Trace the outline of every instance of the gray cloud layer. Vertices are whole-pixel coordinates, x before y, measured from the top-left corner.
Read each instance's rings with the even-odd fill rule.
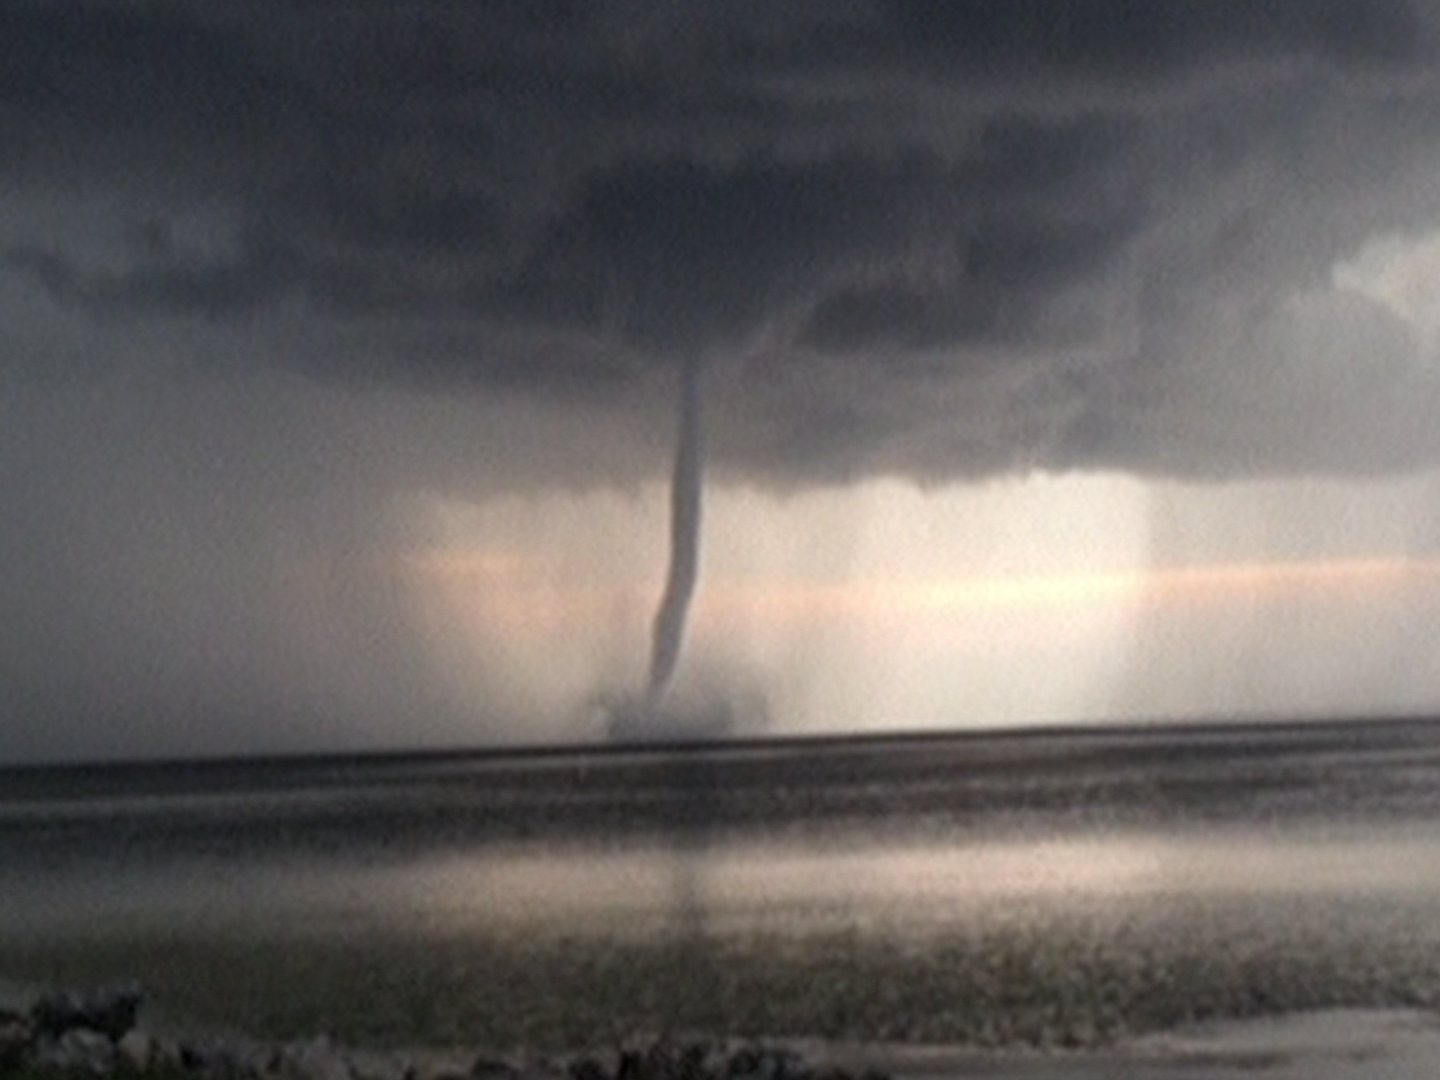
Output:
[[[939,478],[1034,466],[1209,475],[1305,470],[1373,471],[1437,460],[1440,441],[1415,419],[1440,399],[1433,369],[1389,311],[1351,298],[1325,311],[1362,375],[1300,355],[1288,305],[1368,237],[1440,222],[1440,110],[1434,12],[1416,0],[1174,0],[987,0],[667,5],[638,2],[156,3],[17,1],[0,10],[0,179],[19,198],[116,199],[119,238],[102,254],[74,235],[12,236],[3,272],[40,290],[71,319],[98,321],[118,337],[184,319],[250,329],[299,310],[308,342],[239,361],[288,365],[334,383],[516,390],[604,407],[665,397],[645,389],[687,355],[712,357],[716,452],[732,466],[777,477],[830,478],[884,470]],[[1374,431],[1401,385],[1402,421]],[[219,238],[195,242],[195,219],[221,223]]]

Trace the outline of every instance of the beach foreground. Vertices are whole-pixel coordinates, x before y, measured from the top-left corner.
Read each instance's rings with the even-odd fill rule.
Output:
[[[679,1035],[632,1037],[607,1050],[545,1055],[505,1054],[463,1047],[433,1047],[381,1052],[349,1047],[325,1036],[271,1043],[235,1033],[156,1033],[141,1019],[139,990],[130,987],[85,993],[36,991],[12,985],[0,985],[0,1078],[146,1078],[222,1080],[939,1080],[989,1077],[1022,1080],[1208,1080],[1241,1076],[1280,1080],[1430,1080],[1440,1059],[1440,1016],[1425,1010],[1328,1010],[1259,1019],[1196,1025],[1081,1050],[1053,1051],[983,1050],[972,1047],[816,1040],[721,1040]]]
[[[1215,1038],[1202,1024],[1272,1022],[1275,1017],[1330,1017],[1283,1049],[1243,1050],[1247,1066],[1288,1067],[1322,1030],[1350,1031],[1354,1016],[1426,1017],[1440,1000],[1440,724],[1400,722],[1090,731],[675,748],[10,770],[0,781],[0,972],[40,987],[95,987],[136,979],[152,995],[146,1016],[160,1031],[236,1030],[269,1045],[304,1044],[318,1033],[376,1055],[416,1046],[485,1047],[496,1053],[605,1054],[637,1032],[695,1032],[780,1045],[954,1047],[945,1069],[1099,1068],[1192,1067],[1186,1046],[1164,1038]],[[1325,1068],[1408,1051],[1414,1026],[1388,1035],[1366,1020],[1357,1049],[1322,1053]],[[899,1051],[882,1068],[903,1075],[924,1059]]]

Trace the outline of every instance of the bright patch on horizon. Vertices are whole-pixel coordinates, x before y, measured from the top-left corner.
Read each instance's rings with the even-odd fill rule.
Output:
[[[1144,560],[1143,486],[1125,477],[1039,477],[926,491],[891,480],[785,496],[718,484],[707,497],[700,580],[676,686],[680,696],[762,692],[775,724],[787,730],[883,726],[895,715],[933,723],[954,715],[957,696],[980,696],[980,711],[1020,717],[1055,712],[1111,663],[1127,622],[1125,576]],[[657,484],[646,489],[506,498],[470,505],[428,496],[418,502],[421,541],[399,563],[435,663],[457,699],[494,700],[498,692],[512,711],[549,717],[552,734],[587,735],[573,726],[596,696],[634,693],[641,686],[651,622],[665,567],[666,491]],[[1006,689],[1026,661],[1044,669],[1018,697]]]
[[[1069,572],[1026,575],[873,578],[842,583],[746,583],[733,580],[716,583],[698,605],[714,616],[729,611],[751,611],[790,621],[844,616],[880,618],[941,612],[970,613],[1058,609],[1132,598],[1142,592],[1150,598],[1172,597],[1234,602],[1237,598],[1289,590],[1363,590],[1440,582],[1440,558],[1328,559],[1197,564],[1128,572]],[[544,561],[517,551],[456,551],[440,549],[403,558],[404,571],[457,590],[480,589],[493,610],[516,629],[581,617],[607,604],[645,600],[653,590],[640,586],[567,586],[546,580]]]
[[[1155,486],[1116,476],[1027,479],[926,491],[887,481],[784,497],[721,485],[710,494],[700,582],[676,689],[683,695],[762,694],[775,729],[795,732],[977,726],[1147,718],[1326,712],[1328,694],[1338,708],[1411,709],[1440,693],[1414,655],[1440,607],[1440,559],[1421,544],[1423,520],[1396,514],[1430,489],[1424,478],[1363,495],[1343,485],[1296,482],[1215,489]],[[502,700],[517,715],[541,717],[541,737],[594,737],[581,719],[587,702],[640,687],[653,611],[664,565],[665,492],[659,487],[466,505],[430,499],[421,515],[429,524],[399,564],[435,665],[458,702]],[[1403,670],[1383,668],[1383,657],[1405,657]]]

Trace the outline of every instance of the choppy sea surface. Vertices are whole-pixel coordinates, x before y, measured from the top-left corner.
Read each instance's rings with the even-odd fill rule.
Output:
[[[321,1030],[367,1044],[602,1045],[635,1030],[1077,1045],[1196,1020],[1334,1007],[1440,1005],[1440,722],[1367,720],[1342,723],[1169,727],[761,742],[720,746],[620,748],[0,769],[0,977],[69,985],[138,978],[164,1016],[280,1037]]]

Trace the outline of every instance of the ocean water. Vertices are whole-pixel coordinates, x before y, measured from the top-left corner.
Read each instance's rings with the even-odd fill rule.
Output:
[[[1433,1006],[1440,996],[1440,725],[1420,720],[1353,723],[1135,729],[536,752],[178,763],[0,771],[0,977],[69,985],[138,978],[160,1022],[211,1025],[279,1037],[324,1031],[364,1044],[605,1045],[636,1031],[700,1030],[714,1033],[1076,1045],[1203,1019],[1339,1006]]]

